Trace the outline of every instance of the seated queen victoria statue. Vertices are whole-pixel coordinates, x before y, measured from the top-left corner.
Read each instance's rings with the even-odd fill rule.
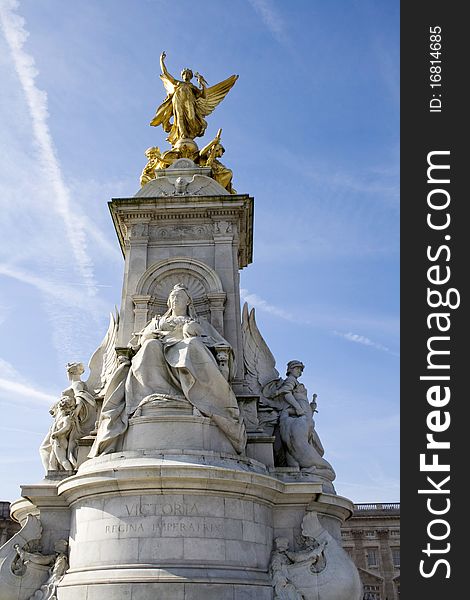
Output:
[[[246,443],[246,433],[235,396],[228,380],[233,372],[233,355],[229,344],[208,321],[198,318],[190,295],[184,285],[176,284],[170,293],[167,301],[168,309],[164,315],[153,317],[143,330],[136,334],[129,344],[131,358],[120,356],[120,362],[109,382],[104,399],[96,440],[90,453],[91,457],[119,450],[122,443],[122,438],[127,429],[129,418],[147,403],[179,401],[188,402],[194,409],[214,422],[230,441],[237,453],[243,453]],[[229,353],[229,368],[219,365],[216,357],[221,354]]]

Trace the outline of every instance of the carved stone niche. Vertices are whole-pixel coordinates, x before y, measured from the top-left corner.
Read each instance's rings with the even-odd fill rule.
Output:
[[[220,278],[213,269],[197,259],[184,257],[175,257],[158,262],[149,267],[140,279],[136,287],[136,292],[132,297],[134,304],[134,332],[140,331],[153,316],[165,314],[167,307],[167,300],[170,293],[175,284],[180,283],[186,285],[198,315],[208,320],[223,337],[224,333],[224,323],[223,319],[226,296]]]

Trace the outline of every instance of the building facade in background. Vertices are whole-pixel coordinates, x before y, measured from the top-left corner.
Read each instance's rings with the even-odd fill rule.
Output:
[[[13,521],[10,517],[10,503],[8,502],[0,501],[0,547],[18,531],[20,530],[20,526],[17,522]]]
[[[398,600],[400,596],[400,503],[377,503],[375,504],[355,504],[355,514],[342,525],[342,537],[344,549],[348,552],[358,569],[364,588],[364,600]]]

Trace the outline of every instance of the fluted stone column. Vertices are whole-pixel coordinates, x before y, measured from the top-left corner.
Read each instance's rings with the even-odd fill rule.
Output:
[[[135,307],[134,310],[134,325],[135,333],[143,329],[150,319],[150,305],[153,298],[149,295],[143,295],[133,294],[132,299]]]
[[[124,242],[125,262],[120,319],[119,335],[118,342],[118,346],[126,346],[134,330],[134,305],[132,296],[140,278],[147,268],[148,227],[149,219],[148,220],[133,222],[129,224],[126,231],[127,235]]]
[[[367,569],[364,550],[363,539],[364,533],[362,529],[351,529],[351,534],[354,539],[354,548],[353,552],[354,556],[354,562],[359,568]]]
[[[226,295],[226,313],[224,321],[224,330],[226,339],[232,345],[237,357],[237,370],[236,379],[243,380],[243,361],[241,331],[240,325],[241,321],[240,314],[240,299],[238,283],[238,277],[233,277],[238,274],[238,265],[234,264],[239,261],[236,255],[236,238],[237,228],[236,224],[228,221],[220,220],[215,223],[214,241],[215,245],[214,254],[214,268],[221,279]]]
[[[213,292],[207,294],[209,301],[210,305],[211,323],[219,333],[223,336],[225,331],[224,322],[223,315],[224,317],[224,307],[226,300],[226,292],[219,293]]]
[[[395,598],[395,591],[393,583],[394,569],[389,540],[390,534],[389,529],[378,529],[377,534],[379,538],[379,546],[382,565],[382,570],[385,576],[385,580],[384,584],[385,588],[385,597],[391,599]]]

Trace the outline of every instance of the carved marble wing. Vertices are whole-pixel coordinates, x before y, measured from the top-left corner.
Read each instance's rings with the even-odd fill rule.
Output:
[[[213,180],[209,179],[210,180],[203,179],[199,176],[199,184],[195,179],[195,175],[191,181],[190,181],[187,189],[187,193],[191,195],[199,195],[201,191],[213,184]],[[200,183],[202,179],[202,184]]]
[[[291,582],[297,589],[302,591],[303,597],[307,600],[312,600],[318,598],[318,590],[328,590],[325,597],[332,598],[347,598],[351,600],[358,600],[363,597],[362,585],[357,569],[338,541],[325,529],[319,521],[317,512],[307,511],[302,521],[301,528],[303,536],[315,541],[319,544],[318,549],[322,553],[316,563],[295,563],[287,567]]]
[[[156,189],[158,185],[159,194],[166,196],[175,195],[176,193],[175,181],[167,177],[159,177],[155,184]]]
[[[11,552],[17,543],[21,548],[31,541],[40,539],[42,534],[42,527],[38,518],[33,515],[28,515],[27,519],[21,530],[19,531],[2,546],[0,548],[0,562],[11,554]]]
[[[262,389],[264,385],[279,378],[279,373],[275,367],[275,359],[258,329],[255,318],[255,309],[248,310],[247,302],[243,305],[242,320],[242,325],[243,347],[245,374],[245,379],[251,392],[260,396],[262,401],[269,405],[270,403],[262,394]]]
[[[24,571],[20,574],[15,574],[12,570],[15,560],[18,556],[15,549],[15,544],[22,548],[29,542],[41,539],[42,527],[38,518],[32,515],[28,515],[26,522],[20,531],[18,532],[0,548],[0,596],[1,600],[28,600],[43,583],[47,578],[49,570],[49,565],[34,564],[28,562],[24,564]]]
[[[148,182],[145,186],[140,189],[136,196],[143,197],[166,196],[171,196],[176,194],[176,191],[174,181],[173,181],[167,177],[158,177],[157,179],[153,179]]]
[[[100,345],[95,351],[90,359],[89,364],[90,374],[86,383],[90,392],[99,395],[103,395],[106,385],[110,380],[118,365],[118,358],[115,350],[119,325],[119,315],[116,308],[115,313],[111,313],[108,329]]]
[[[217,105],[222,101],[233,86],[238,78],[238,75],[233,75],[221,82],[205,89],[204,97],[201,97],[196,100],[198,107],[203,116],[206,116],[213,112]]]

